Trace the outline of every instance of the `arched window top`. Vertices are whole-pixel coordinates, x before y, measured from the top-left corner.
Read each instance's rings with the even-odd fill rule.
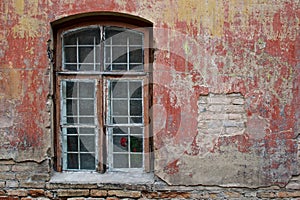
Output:
[[[137,16],[121,13],[113,12],[91,12],[89,13],[85,13],[67,16],[52,22],[51,23],[52,28],[55,30],[63,28],[70,28],[70,26],[77,26],[81,24],[91,24],[100,23],[104,24],[113,22],[117,24],[119,23],[137,27],[153,27],[153,23],[148,20],[145,19]]]

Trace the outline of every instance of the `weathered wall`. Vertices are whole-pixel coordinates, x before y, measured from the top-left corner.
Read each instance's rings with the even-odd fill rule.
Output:
[[[300,0],[294,0],[251,0],[180,0],[176,1],[166,0],[100,0],[12,0],[0,2],[0,127],[0,160],[13,163],[18,162],[31,161],[39,163],[49,162],[53,155],[50,112],[51,106],[51,87],[50,78],[51,72],[46,50],[47,40],[52,38],[50,22],[78,13],[109,11],[125,13],[141,17],[153,22],[153,36],[155,51],[155,59],[153,67],[154,97],[153,115],[155,154],[155,174],[170,185],[211,185],[249,187],[253,188],[274,185],[285,186],[292,177],[299,174],[299,154],[298,150],[300,121],[300,35],[299,31],[300,19]],[[202,98],[219,97],[220,102],[238,94],[242,108],[239,112],[219,106],[211,101],[206,103],[207,109],[201,110]],[[236,113],[243,119],[237,123],[229,115],[237,117]],[[211,119],[219,119],[217,126]],[[5,173],[13,173],[10,167]],[[6,178],[0,176],[0,180],[5,182]]]

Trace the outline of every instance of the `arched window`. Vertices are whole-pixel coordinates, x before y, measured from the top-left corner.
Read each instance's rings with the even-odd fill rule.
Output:
[[[56,167],[58,171],[78,171],[87,170],[104,172],[109,171],[150,171],[150,149],[149,108],[151,101],[151,96],[149,88],[150,72],[150,54],[151,24],[140,19],[136,19],[126,15],[94,14],[62,20],[52,24],[54,39],[55,55],[54,59],[55,117],[55,133]]]

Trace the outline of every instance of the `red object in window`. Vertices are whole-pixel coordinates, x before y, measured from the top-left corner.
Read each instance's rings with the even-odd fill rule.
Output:
[[[120,139],[120,142],[121,146],[126,147],[127,145],[127,138],[123,137]]]

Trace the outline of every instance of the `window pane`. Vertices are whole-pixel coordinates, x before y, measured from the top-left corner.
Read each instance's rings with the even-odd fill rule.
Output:
[[[68,33],[64,35],[64,45],[73,45],[77,43],[77,40],[79,45],[93,45],[95,41],[95,44],[100,44],[100,29],[97,27],[92,27],[90,28],[86,28],[71,32]]]
[[[114,154],[113,157],[113,167],[116,168],[128,168],[129,166],[128,158],[128,154]]]
[[[70,151],[77,152],[78,150],[78,137],[76,136],[68,136],[67,139],[67,149],[68,153]]]
[[[75,128],[67,128],[67,134],[69,135],[74,134],[72,135],[76,134],[74,135],[78,134],[77,129]]]
[[[131,168],[142,168],[143,166],[143,155],[141,154],[131,154],[130,156],[130,160]]]
[[[95,129],[93,128],[81,128],[79,129],[80,131],[81,136],[83,134],[95,134]]]
[[[95,152],[95,137],[93,136],[80,136],[80,152]]]
[[[143,123],[143,121],[142,117],[130,117],[130,123]]]
[[[127,82],[119,81],[112,81],[111,84],[112,90],[111,95],[112,93],[112,98],[127,98],[128,96],[128,84]]]
[[[65,69],[72,71],[77,71],[77,65],[69,64],[65,64]]]
[[[67,111],[67,115],[72,115],[70,116],[76,115],[78,114],[77,105],[77,100],[69,99],[67,99],[66,102],[67,106],[66,104],[67,108],[66,106]]]
[[[65,54],[65,63],[77,63],[77,52],[76,47],[66,47],[64,52]]]
[[[94,98],[95,86],[93,82],[80,82],[79,85],[79,97],[82,98]]]
[[[73,153],[69,153],[68,155],[67,153],[67,168],[70,169],[78,169],[79,167],[78,158],[78,154]]]
[[[77,97],[77,83],[75,82],[70,81],[66,81],[66,97],[69,98],[73,98]]]
[[[95,168],[95,158],[94,154],[80,154],[80,159],[81,169],[92,170],[96,169]]]
[[[128,117],[114,117],[112,118],[113,124],[128,124]]]
[[[116,135],[121,135],[128,134],[128,132],[127,127],[116,127],[111,130],[113,130],[113,134]]]
[[[130,88],[130,97],[133,98],[142,98],[142,82],[138,81],[140,82],[131,82],[129,83],[130,85],[129,84]]]
[[[92,115],[93,117],[94,113],[94,100],[80,100],[79,107],[79,113],[81,116],[84,115]]]
[[[113,152],[127,152],[128,150],[128,138],[125,134],[125,136],[113,136]]]
[[[128,109],[127,100],[113,100],[112,106],[111,110],[112,108],[112,115],[128,115]]]
[[[139,127],[131,127],[130,130],[130,134],[133,135],[142,135],[143,133],[143,128]]]
[[[142,114],[142,100],[131,100],[130,103],[130,115],[133,116],[141,116]]]
[[[112,63],[127,63],[127,48],[125,47],[112,47]]]
[[[141,137],[131,136],[130,137],[130,152],[143,152],[143,139]]]
[[[143,50],[141,48],[137,47],[132,47],[130,48],[129,57],[129,62],[132,63],[143,63]]]
[[[79,50],[79,63],[94,63],[94,48],[92,47],[80,47]]]
[[[95,119],[92,117],[80,117],[79,119],[79,123],[82,124],[94,124],[95,123]]]

